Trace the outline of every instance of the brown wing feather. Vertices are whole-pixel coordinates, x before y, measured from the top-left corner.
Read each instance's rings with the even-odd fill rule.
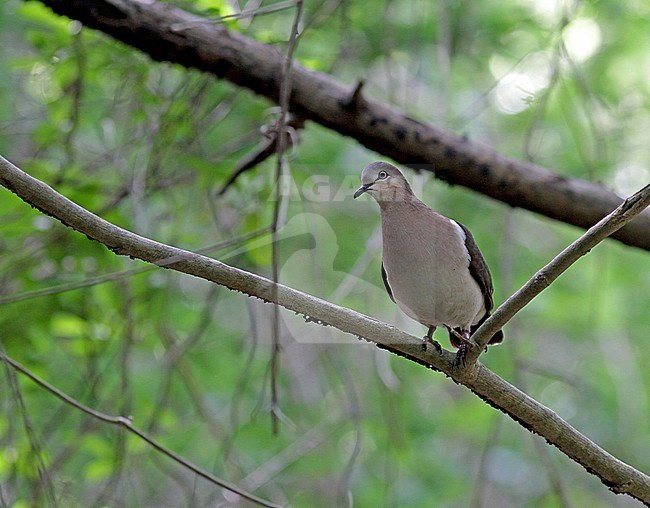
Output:
[[[477,324],[471,327],[470,333],[473,334],[478,328],[489,316],[494,304],[492,295],[494,290],[490,272],[486,262],[475,241],[470,231],[463,225],[457,222],[465,233],[466,237],[465,245],[468,251],[470,258],[470,263],[469,267],[470,273],[478,284],[483,294],[486,311],[486,313]],[[498,344],[502,342],[504,338],[502,330],[498,330],[490,339],[489,344]]]
[[[470,273],[479,286],[484,297],[485,307],[487,312],[491,311],[494,306],[492,295],[493,291],[493,286],[490,272],[486,262],[475,241],[472,234],[465,226],[460,223],[456,222],[463,230],[466,236],[465,245],[468,251],[470,258],[470,262],[469,267]]]
[[[384,284],[390,298],[394,303],[396,303],[393,295],[392,290],[388,282],[387,275],[382,261],[381,268],[381,273]]]

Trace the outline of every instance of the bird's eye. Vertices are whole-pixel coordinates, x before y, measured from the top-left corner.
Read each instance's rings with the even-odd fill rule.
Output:
[[[384,179],[388,177],[388,176],[387,172],[382,170],[378,174],[378,179]]]

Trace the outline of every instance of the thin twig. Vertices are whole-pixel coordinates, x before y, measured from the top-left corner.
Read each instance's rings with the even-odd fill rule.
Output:
[[[76,66],[76,74],[69,88],[69,92],[71,97],[71,102],[69,118],[69,127],[64,137],[62,142],[65,153],[65,167],[73,166],[76,158],[75,141],[80,125],[81,113],[81,103],[85,85],[86,63],[86,53],[83,41],[84,32],[81,30],[72,37],[72,44]],[[57,176],[57,183],[62,183],[64,179],[63,169]]]
[[[35,505],[38,504],[41,496],[41,491],[45,489],[45,497],[50,505],[56,508],[58,504],[50,471],[44,460],[44,448],[40,438],[36,433],[30,417],[29,416],[18,380],[14,371],[7,367],[6,372],[11,391],[14,399],[19,408],[32,457],[34,460],[37,473],[37,477],[32,478],[32,486],[30,494],[31,504]],[[0,358],[5,355],[3,349],[0,349]]]
[[[344,469],[339,478],[337,488],[337,506],[347,506],[351,507],[353,503],[349,500],[350,492],[349,487],[355,464],[361,451],[362,439],[359,398],[354,381],[345,365],[341,360],[337,350],[333,348],[329,348],[325,350],[326,357],[330,362],[337,374],[341,380],[341,387],[345,394],[349,402],[349,406],[346,411],[351,419],[354,431],[354,445]]]
[[[218,24],[231,19],[244,19],[278,12],[292,8],[295,4],[295,0],[286,0],[269,6],[253,9],[247,9],[237,13],[214,17],[206,17],[205,20],[212,23]],[[198,23],[202,23],[205,21],[197,21],[181,24],[181,23],[173,25],[171,28],[176,31],[180,30],[184,30],[195,27]]]
[[[258,469],[250,473],[239,482],[249,490],[255,490],[263,486],[269,482],[274,478],[282,471],[316,448],[322,445],[326,440],[331,438],[331,430],[334,428],[336,421],[332,418],[325,417],[321,422],[293,441],[284,449],[272,457],[265,463],[260,465]]]
[[[266,136],[255,148],[252,152],[248,153],[241,159],[237,163],[234,170],[221,187],[216,195],[223,196],[227,191],[237,180],[241,176],[248,171],[256,167],[266,160],[274,154],[278,153],[278,141],[281,136],[286,143],[286,136],[282,136],[274,128],[269,130],[265,135]],[[291,145],[297,140],[297,131],[304,128],[305,121],[303,118],[292,115],[286,116],[286,124],[282,129],[282,133],[287,128],[291,128],[296,132],[296,136],[288,137]],[[285,149],[281,150],[284,154]]]
[[[123,280],[118,284],[117,291],[121,292],[120,322],[124,324],[124,330],[121,336],[117,369],[119,369],[119,386],[114,392],[113,399],[119,402],[119,412],[123,414],[132,414],[133,396],[131,385],[131,377],[129,373],[129,365],[134,342],[133,297],[131,280]],[[124,479],[125,460],[127,456],[127,436],[123,433],[118,433],[112,448],[113,466],[111,473],[91,506],[104,506],[113,504],[115,493],[120,491],[120,484]]]
[[[282,80],[280,88],[280,114],[278,119],[276,132],[277,140],[277,166],[275,186],[275,196],[272,227],[272,275],[276,300],[277,300],[277,285],[279,278],[278,230],[283,221],[282,215],[283,195],[283,178],[286,173],[285,168],[286,126],[289,109],[289,101],[292,85],[292,66],[294,53],[296,46],[303,4],[302,0],[296,0],[296,11],[291,31],[286,59],[283,67]],[[272,315],[272,342],[270,371],[271,381],[271,406],[270,410],[273,435],[277,435],[279,428],[278,378],[280,343],[280,323],[279,306],[275,303]]]
[[[465,368],[469,369],[484,349],[490,338],[534,298],[545,289],[565,271],[581,257],[587,254],[590,250],[624,225],[650,205],[650,184],[625,200],[620,206],[589,229],[579,238],[567,247],[550,262],[536,273],[528,282],[502,304],[481,326],[472,337],[476,345],[468,353]]]
[[[44,296],[49,296],[109,282],[113,282],[132,277],[157,268],[156,266],[147,265],[142,267],[133,268],[101,275],[92,276],[84,280],[76,282],[62,284],[41,289],[14,294],[10,294],[5,296],[0,295],[0,305],[8,304]],[[196,252],[205,254],[224,249],[254,239],[271,231],[271,226],[266,226],[250,233],[198,249]],[[238,252],[234,251],[220,258],[222,259],[228,259]]]
[[[88,407],[78,401],[37,376],[25,367],[0,351],[0,359],[59,399],[92,417],[107,423],[119,426],[134,434],[158,451],[212,483],[239,495],[244,498],[261,506],[273,508],[280,506],[258,497],[242,489],[235,485],[221,479],[193,464],[161,444],[145,433],[134,426],[130,418],[119,416],[111,416]]]

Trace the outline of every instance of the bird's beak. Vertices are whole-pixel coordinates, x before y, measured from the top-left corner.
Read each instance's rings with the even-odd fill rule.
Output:
[[[372,183],[368,184],[366,184],[361,186],[361,187],[356,190],[353,196],[354,200],[360,196],[370,189],[372,185]]]

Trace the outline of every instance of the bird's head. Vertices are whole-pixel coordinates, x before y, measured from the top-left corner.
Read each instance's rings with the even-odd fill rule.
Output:
[[[364,168],[361,175],[361,181],[362,185],[354,194],[355,199],[365,193],[369,194],[379,202],[406,200],[413,196],[411,189],[406,179],[400,171],[394,166],[386,162],[373,162]]]

